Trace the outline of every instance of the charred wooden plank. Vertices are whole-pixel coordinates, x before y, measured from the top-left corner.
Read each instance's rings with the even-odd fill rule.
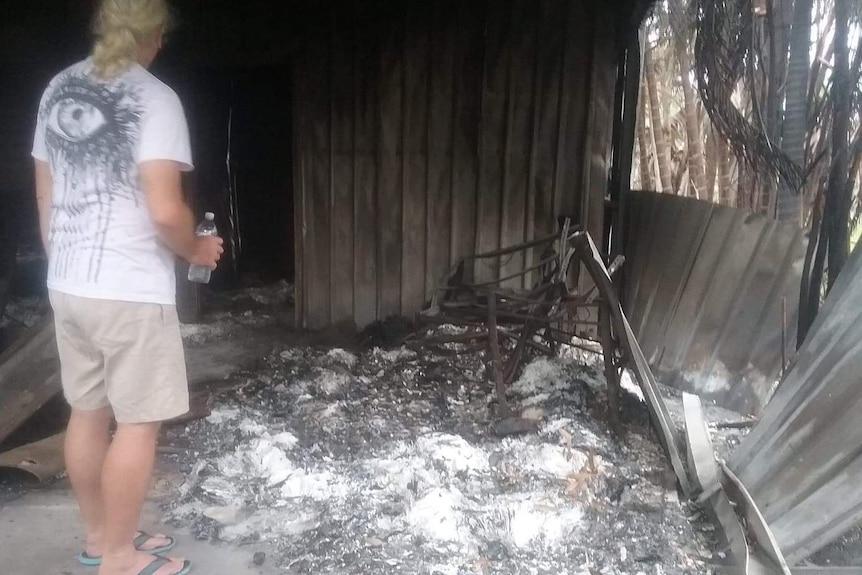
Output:
[[[610,276],[597,248],[588,233],[582,233],[575,239],[579,248],[578,252],[582,261],[599,288],[599,292],[608,305],[615,329],[619,333],[621,345],[627,357],[632,358],[631,366],[643,391],[650,414],[666,453],[669,458],[682,490],[687,495],[690,491],[690,483],[681,457],[678,433],[671,420],[666,406],[658,388],[657,383],[623,310]]]
[[[61,391],[60,378],[60,368],[52,318],[48,318],[30,329],[0,355],[0,444],[47,402]]]

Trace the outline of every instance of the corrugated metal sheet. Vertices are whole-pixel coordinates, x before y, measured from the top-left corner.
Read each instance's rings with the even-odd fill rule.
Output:
[[[763,513],[788,561],[796,562],[804,559],[862,521],[862,490],[859,485],[862,469],[862,428],[858,420],[862,408],[862,373],[862,251],[857,249],[842,272],[792,366],[755,427],[733,454],[731,466],[749,490]]]
[[[806,242],[802,232],[796,227],[742,211],[682,197],[645,192],[632,192],[627,198],[625,301],[638,340],[661,381],[742,413],[755,414],[761,410],[781,370],[782,299],[786,302],[787,333],[785,342],[787,358],[792,355],[795,339],[800,278]]]
[[[561,0],[521,0],[460,2],[452,0],[391,3],[384,13],[334,13],[328,23],[308,34],[294,60],[295,180],[299,325],[312,328],[351,319],[360,325],[395,314],[409,314],[421,308],[447,269],[463,256],[516,244],[556,230],[556,216],[567,215],[584,224],[596,238],[602,234],[615,72],[614,19],[594,3]],[[505,261],[473,270],[478,279],[489,279],[521,266],[523,261]]]

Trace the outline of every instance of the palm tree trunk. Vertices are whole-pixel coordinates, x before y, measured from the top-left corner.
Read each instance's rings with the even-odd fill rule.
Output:
[[[652,168],[650,157],[650,143],[652,139],[649,133],[648,121],[649,107],[646,88],[644,80],[641,83],[639,100],[640,104],[640,112],[638,120],[637,135],[640,183],[639,189],[643,190],[654,191],[656,188],[653,181]]]
[[[645,51],[645,63],[648,93],[650,106],[650,122],[655,143],[654,148],[658,159],[659,175],[662,193],[673,193],[672,180],[671,151],[665,137],[661,105],[658,92],[659,71],[652,57],[652,49],[648,47]]]
[[[852,85],[850,75],[849,50],[849,23],[852,0],[835,0],[835,11],[836,25],[834,41],[835,45],[835,56],[833,88],[834,115],[833,120],[833,139],[832,148],[833,158],[827,191],[827,212],[831,225],[831,235],[829,243],[827,285],[830,290],[847,261],[849,249],[849,219],[851,203],[850,187],[848,179],[849,169],[849,146]]]
[[[736,196],[733,179],[733,158],[732,153],[726,143],[720,140],[716,146],[720,170],[720,179],[719,183],[720,191],[720,203],[724,205],[736,207]]]
[[[789,60],[786,91],[786,107],[782,148],[787,155],[801,170],[805,170],[805,137],[807,128],[808,78],[810,67],[810,42],[813,0],[796,0],[790,38]],[[796,221],[801,223],[802,213],[802,190],[793,190],[786,181],[782,181],[779,189],[777,215],[780,221]]]
[[[687,157],[690,175],[690,180],[693,185],[691,196],[709,199],[706,189],[706,181],[704,148],[694,90],[691,84],[690,74],[694,67],[690,51],[689,40],[691,27],[686,21],[685,16],[687,12],[685,4],[680,0],[669,0],[669,13],[676,58],[680,69],[680,77],[684,99],[684,112],[687,144],[688,150]]]
[[[721,157],[718,152],[719,146],[714,131],[710,129],[706,134],[706,142],[704,152],[706,160],[705,164],[706,174],[706,188],[703,199],[712,202],[720,202],[718,196],[715,192],[718,174],[720,169],[720,165]]]
[[[737,207],[744,209],[753,213],[757,213],[758,199],[756,180],[752,175],[750,167],[743,161],[737,162],[738,182],[738,186]]]

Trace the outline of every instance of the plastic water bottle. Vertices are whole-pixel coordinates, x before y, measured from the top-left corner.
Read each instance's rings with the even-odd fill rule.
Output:
[[[189,265],[188,280],[192,282],[203,283],[209,283],[212,270],[209,266],[195,265]],[[214,220],[214,214],[206,211],[204,219],[196,228],[196,236],[213,236],[217,235],[217,229]]]

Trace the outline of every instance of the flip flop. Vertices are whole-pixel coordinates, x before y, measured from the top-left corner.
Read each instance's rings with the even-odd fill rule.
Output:
[[[164,553],[174,548],[176,544],[176,540],[172,537],[168,536],[164,537],[170,541],[165,545],[151,549],[140,549],[146,542],[155,537],[143,531],[139,531],[139,535],[133,540],[133,544],[137,550],[146,552],[147,554],[158,555]],[[87,566],[100,566],[102,561],[102,557],[90,556],[84,551],[78,555],[77,559],[80,564]]]
[[[171,562],[171,559],[156,555],[155,554],[153,561],[146,567],[137,574],[140,575],[152,575],[161,568]],[[169,575],[187,575],[191,570],[191,563],[189,560],[185,560],[180,571],[175,572]]]

